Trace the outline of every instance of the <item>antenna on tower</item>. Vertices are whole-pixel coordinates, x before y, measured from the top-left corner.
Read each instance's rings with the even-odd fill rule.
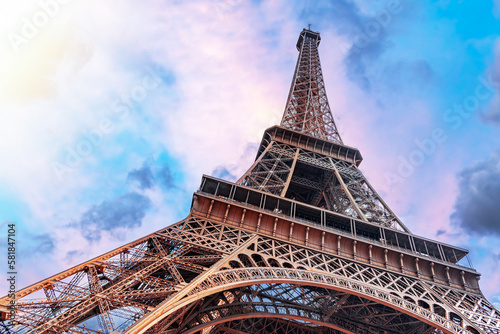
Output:
[[[308,30],[311,30],[311,24],[308,24]]]

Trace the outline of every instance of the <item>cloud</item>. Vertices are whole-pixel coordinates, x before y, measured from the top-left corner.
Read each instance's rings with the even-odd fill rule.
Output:
[[[378,58],[382,54],[386,47],[381,43],[373,43],[359,50],[354,47],[350,49],[346,62],[348,70],[348,75],[350,79],[358,83],[363,89],[368,90],[370,89],[372,84],[366,69],[370,67],[370,64],[373,60]]]
[[[135,192],[131,192],[110,201],[104,201],[100,204],[94,206],[84,213],[82,215],[80,219],[77,223],[70,225],[75,225],[80,228],[82,233],[87,240],[92,241],[99,241],[101,237],[101,231],[112,231],[124,228],[135,228],[141,226],[143,218],[145,217],[147,211],[151,206],[151,200],[147,197]]]
[[[481,274],[480,286],[483,294],[488,297],[488,300],[493,303],[500,301],[500,287],[498,283],[500,280],[500,250],[495,246],[499,244],[500,240],[499,238],[493,235],[480,236],[474,235],[468,235],[469,241],[466,247],[470,252],[469,254],[469,258],[474,269]],[[465,260],[462,264],[466,264]]]
[[[170,189],[174,187],[175,186],[175,182],[173,174],[171,170],[168,165],[164,165],[158,172],[156,177],[161,185],[163,185],[165,188]]]
[[[232,174],[230,170],[227,168],[223,166],[219,166],[214,170],[212,171],[211,175],[212,175],[218,178],[235,182],[238,178],[236,175]]]
[[[339,34],[348,38],[339,47],[345,54],[345,62],[347,70],[347,77],[365,90],[369,90],[378,81],[385,78],[390,71],[382,70],[377,72],[377,68],[380,63],[391,65],[386,56],[382,63],[380,59],[395,43],[391,40],[403,30],[398,26],[403,17],[414,11],[411,9],[415,6],[407,1],[397,1],[366,5],[361,2],[357,3],[349,1],[339,1],[325,5],[319,5],[316,9],[316,15],[327,16],[333,29],[337,30]],[[416,66],[421,65],[422,61],[415,61],[409,60],[409,64],[403,64],[403,60],[398,60],[393,66],[405,71],[414,72]]]
[[[10,221],[5,221],[0,224],[0,229],[6,231],[11,227],[8,225],[14,225],[13,229],[15,230],[14,234],[18,234],[19,238],[14,238],[24,241],[19,244],[17,251],[21,257],[26,257],[32,255],[34,248],[38,254],[43,254],[47,255],[53,252],[55,248],[55,237],[47,233],[40,234],[27,230],[23,229],[21,225]],[[27,244],[30,247],[26,247]]]
[[[52,237],[48,234],[39,234],[41,235],[37,235],[31,236],[31,238],[30,243],[34,244],[34,248],[36,249],[38,253],[42,254],[46,254],[51,252],[54,250],[55,246],[54,242],[54,238]]]
[[[479,163],[473,167],[463,170],[459,177],[459,194],[455,204],[455,211],[452,215],[451,219],[468,232],[485,236],[494,234],[500,236],[500,222],[499,213],[500,193],[500,151],[493,154],[489,160]]]
[[[387,64],[383,71],[388,82],[388,86],[392,89],[400,89],[404,86],[404,89],[413,91],[418,90],[418,88],[427,86],[433,79],[435,77],[435,73],[430,64],[424,60],[420,59],[418,60],[402,61],[400,60],[393,63]]]
[[[226,180],[233,182],[236,182],[241,176],[245,174],[252,165],[255,159],[255,154],[257,153],[259,145],[258,143],[248,143],[243,150],[241,156],[234,161],[228,163],[222,164],[214,168],[209,175]]]
[[[497,41],[495,51],[495,60],[492,67],[490,69],[488,75],[491,81],[494,86],[495,92],[495,96],[493,97],[489,106],[482,118],[485,122],[499,126],[500,126],[500,37]]]
[[[314,7],[304,7],[302,15],[305,19],[315,18],[313,19],[322,18],[321,24],[330,26],[348,39],[343,43],[339,44],[339,49],[346,54],[347,73],[350,79],[356,82],[364,89],[369,89],[370,85],[367,73],[367,68],[372,60],[373,61],[381,55],[387,46],[387,35],[386,31],[377,20],[377,16],[373,16],[373,13],[363,12],[362,6],[350,1],[335,1],[337,2],[322,3]],[[310,29],[316,30],[314,26]],[[378,30],[369,30],[374,28]]]
[[[155,186],[158,185],[167,190],[175,187],[176,183],[173,172],[167,161],[156,160],[149,158],[144,162],[142,167],[131,171],[128,173],[127,178],[128,181],[136,181],[139,185],[140,190],[151,189]]]
[[[137,181],[139,184],[140,189],[145,190],[143,189],[148,189],[152,188],[155,182],[150,166],[149,166],[145,164],[141,168],[137,169],[134,170],[128,173],[127,180]]]
[[[319,28],[314,23],[320,19],[338,30],[341,34],[345,34],[353,36],[361,30],[363,21],[363,16],[358,5],[357,5],[351,1],[340,0],[342,1],[328,2],[322,2],[315,6],[310,6],[306,5],[300,9],[302,22],[313,18],[311,29],[315,30]]]

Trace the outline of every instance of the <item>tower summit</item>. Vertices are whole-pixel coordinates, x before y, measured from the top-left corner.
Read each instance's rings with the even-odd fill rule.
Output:
[[[318,51],[318,46],[321,39],[319,33],[304,29],[300,34],[297,44],[299,55],[284,113],[281,122],[281,126],[310,135],[314,137],[343,144],[333,118],[327,98]]]
[[[459,262],[469,254],[467,250],[412,234],[386,204],[357,168],[362,159],[358,150],[343,144],[333,119],[326,95],[318,52],[320,34],[305,28],[300,34],[297,45],[299,56],[281,124],[265,130],[255,161],[245,174],[235,183],[203,175],[199,190],[194,193],[190,214],[183,220],[60,273],[0,299],[0,333],[275,333],[500,333],[500,314],[482,295],[478,282],[480,274]],[[9,306],[15,302],[15,319],[9,319]]]

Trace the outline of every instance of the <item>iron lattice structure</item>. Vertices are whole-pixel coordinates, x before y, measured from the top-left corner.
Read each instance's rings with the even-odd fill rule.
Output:
[[[304,28],[297,44],[300,54],[282,123],[265,131],[255,162],[239,181],[234,183],[203,175],[201,187],[193,196],[191,211],[186,219],[16,292],[17,326],[8,317],[9,297],[1,298],[1,333],[277,333],[489,333],[500,333],[500,314],[483,296],[478,284],[479,272],[458,263],[468,254],[466,250],[412,234],[383,201],[357,168],[362,159],[358,150],[342,144],[327,102],[318,54],[319,34]]]
[[[302,132],[314,137],[332,141],[342,145],[342,141],[336,126],[329,106],[324,83],[318,49],[321,37],[317,34],[309,31],[300,34],[297,47],[300,53],[295,70],[293,79],[284,114],[282,118],[281,125],[292,130]]]

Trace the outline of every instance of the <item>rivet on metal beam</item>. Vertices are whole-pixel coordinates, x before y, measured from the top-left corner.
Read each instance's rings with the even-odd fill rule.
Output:
[[[465,278],[465,272],[462,270],[460,273],[463,286],[464,290],[465,288],[466,290],[467,286]]]

